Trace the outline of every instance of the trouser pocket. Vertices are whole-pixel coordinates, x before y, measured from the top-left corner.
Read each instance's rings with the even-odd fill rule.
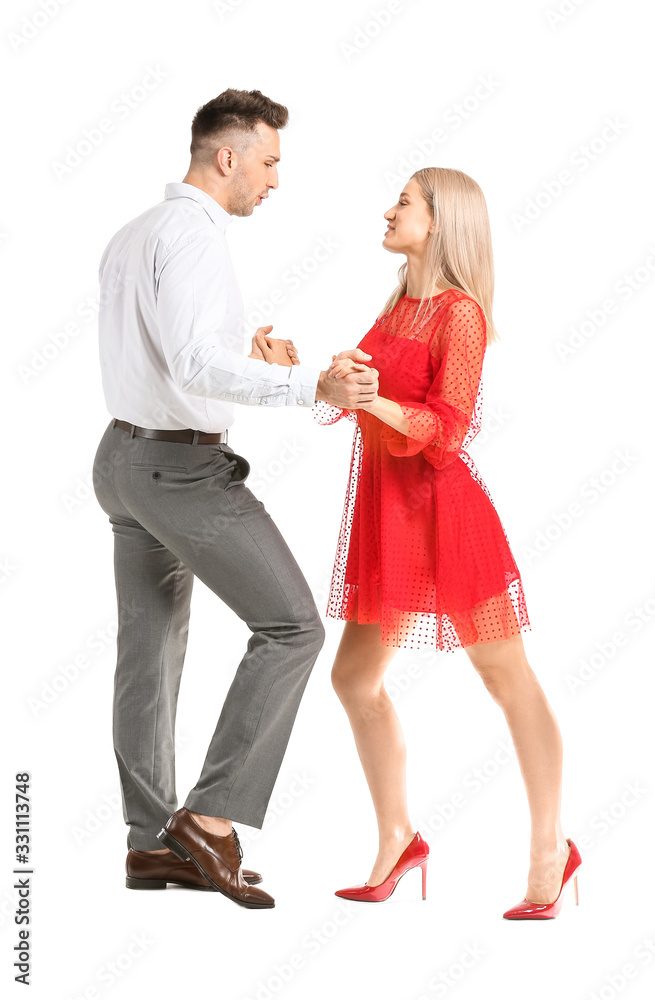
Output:
[[[215,460],[215,468],[218,473],[229,472],[229,477],[224,487],[226,489],[245,482],[251,470],[251,466],[245,457],[234,451],[231,447],[224,445]]]

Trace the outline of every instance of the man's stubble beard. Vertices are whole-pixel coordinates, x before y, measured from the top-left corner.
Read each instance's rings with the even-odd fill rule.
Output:
[[[252,214],[254,207],[254,200],[257,193],[252,191],[245,174],[238,174],[235,178],[231,195],[231,199],[232,206],[230,214],[242,217]]]

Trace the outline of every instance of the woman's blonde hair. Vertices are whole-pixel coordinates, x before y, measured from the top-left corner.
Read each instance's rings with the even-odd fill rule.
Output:
[[[494,272],[490,225],[485,198],[477,182],[460,170],[442,167],[426,167],[415,172],[410,179],[415,179],[433,217],[435,231],[428,235],[426,247],[428,274],[415,319],[422,309],[428,311],[434,288],[454,288],[467,294],[479,304],[485,314],[488,344],[500,339],[492,318],[492,306],[494,286]],[[399,284],[389,298],[379,316],[391,310],[407,290],[407,260],[401,266],[398,273]]]

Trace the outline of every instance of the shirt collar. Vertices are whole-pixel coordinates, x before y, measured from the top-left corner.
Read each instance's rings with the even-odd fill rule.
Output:
[[[209,194],[197,186],[184,182],[172,182],[165,185],[165,200],[185,197],[193,199],[202,206],[215,224],[224,231],[234,217],[230,214]]]

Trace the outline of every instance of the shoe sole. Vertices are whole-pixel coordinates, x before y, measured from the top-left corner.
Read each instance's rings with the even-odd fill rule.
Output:
[[[183,861],[191,860],[214,889],[233,901],[248,908],[262,909],[267,908],[273,908],[276,903],[260,903],[243,900],[227,892],[219,885],[209,875],[183,845],[182,845],[163,828],[157,836],[157,837],[163,845],[169,849],[179,857]]]
[[[372,903],[375,902],[382,902],[386,901],[391,897],[402,878],[410,871],[422,866],[423,862],[421,862],[405,870],[396,880],[391,890],[387,896],[377,900],[365,897],[345,896],[335,890],[335,895],[341,898],[345,898],[351,901]],[[425,861],[429,856],[428,854],[424,860]],[[424,901],[426,897],[422,897],[423,901]]]
[[[200,891],[215,891],[214,886],[212,885],[205,886],[184,880],[170,879],[165,880],[153,879],[146,879],[129,876],[126,876],[126,887],[138,890],[149,890],[166,889],[168,884],[172,884]],[[262,880],[261,878],[255,881],[250,881],[246,880],[249,885],[259,884]]]
[[[170,880],[146,879],[126,876],[126,887],[138,890],[151,890],[166,889],[168,884],[173,884],[196,890],[205,891],[215,891],[213,885],[205,886],[181,880]]]

